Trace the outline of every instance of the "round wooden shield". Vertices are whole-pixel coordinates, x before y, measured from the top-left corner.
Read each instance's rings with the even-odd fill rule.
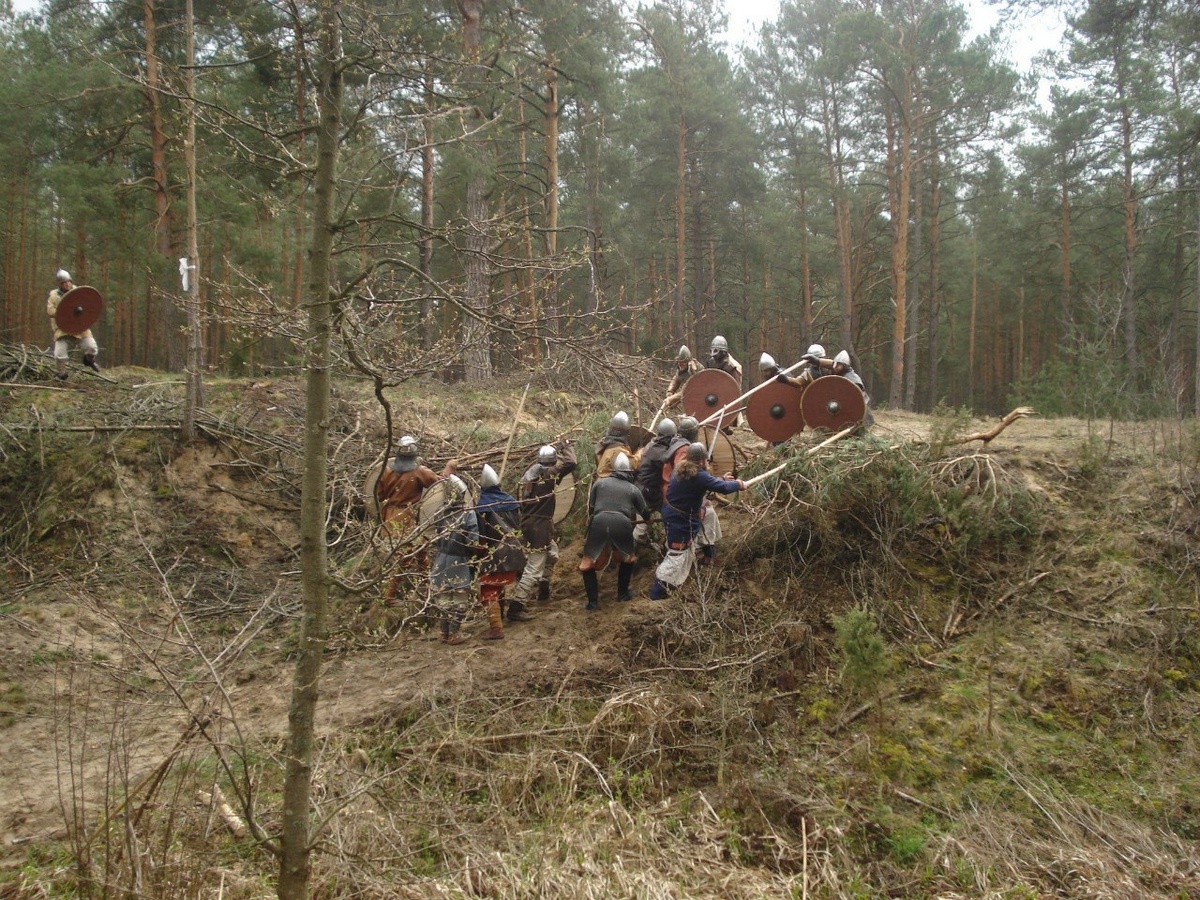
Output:
[[[805,390],[801,402],[801,408],[805,425],[809,428],[837,431],[862,422],[866,412],[865,398],[861,390],[852,382],[840,376],[829,375],[815,379]]]
[[[702,421],[715,414],[723,407],[736,401],[742,394],[740,386],[733,376],[719,369],[704,369],[691,376],[685,384],[683,390],[682,404],[686,413]],[[726,416],[732,421],[733,414],[731,410]]]
[[[705,426],[700,429],[699,440],[711,449],[709,464],[709,471],[718,477],[730,472],[736,474],[738,467],[735,449],[731,441],[727,435],[712,426]]]
[[[631,425],[629,431],[628,446],[635,452],[650,443],[655,436],[653,432],[639,425]]]
[[[368,516],[379,518],[379,506],[376,494],[377,484],[386,464],[386,458],[381,454],[368,470],[362,489],[364,508]]]
[[[575,504],[577,494],[574,474],[568,473],[560,480],[555,489],[555,505],[552,517],[553,524],[559,524],[569,515]]]
[[[62,296],[56,308],[55,321],[58,329],[67,334],[78,334],[88,329],[99,320],[103,309],[103,300],[98,290],[89,286],[77,286]]]
[[[801,409],[802,389],[789,384],[775,382],[761,388],[747,399],[746,415],[749,426],[760,438],[769,442],[783,442],[804,429],[805,421]]]
[[[433,523],[448,501],[449,495],[446,480],[439,480],[424,491],[417,507],[417,519],[418,525],[429,527]]]

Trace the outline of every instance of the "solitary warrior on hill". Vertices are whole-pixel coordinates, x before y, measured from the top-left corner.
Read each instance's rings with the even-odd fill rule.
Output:
[[[56,379],[67,380],[67,365],[70,350],[75,346],[79,346],[83,354],[83,364],[99,374],[100,369],[96,360],[98,346],[89,327],[77,333],[67,333],[61,330],[57,322],[56,315],[59,304],[65,294],[74,288],[70,273],[63,269],[56,271],[55,277],[58,287],[50,291],[47,300],[47,313],[51,320],[54,336],[54,355],[56,362]]]

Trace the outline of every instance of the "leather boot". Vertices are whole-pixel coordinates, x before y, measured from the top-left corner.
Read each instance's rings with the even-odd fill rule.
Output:
[[[599,610],[598,595],[599,591],[598,586],[598,578],[595,570],[586,570],[581,573],[588,601],[586,605],[585,609],[594,611]]]
[[[501,609],[501,605],[499,601],[496,601],[486,604],[486,609],[488,617],[490,629],[481,636],[485,640],[498,640],[504,638],[502,614]]]
[[[96,358],[94,354],[85,354],[83,357],[83,364],[94,371],[95,373],[99,374],[100,369],[96,361]]]
[[[68,378],[67,365],[67,361],[64,359],[56,359],[56,373],[55,377],[59,380],[65,380]]]
[[[543,580],[539,582],[538,589],[538,602],[546,602],[550,600],[550,584],[548,580]]]
[[[506,617],[508,622],[527,622],[533,620],[533,616],[529,613],[525,601],[514,599],[508,602],[508,608]]]
[[[630,583],[635,563],[631,562],[627,562],[619,564],[617,579],[617,598],[619,602],[627,602],[633,600],[633,595],[630,589]]]

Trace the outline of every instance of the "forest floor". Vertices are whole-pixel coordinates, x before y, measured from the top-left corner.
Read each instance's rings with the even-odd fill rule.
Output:
[[[822,451],[822,461],[720,509],[726,532],[719,563],[663,604],[646,600],[653,560],[638,565],[635,602],[616,604],[612,572],[602,575],[602,610],[587,614],[578,572],[582,501],[566,523],[551,598],[501,640],[451,647],[380,601],[383,543],[362,510],[361,485],[386,440],[385,417],[362,382],[344,381],[335,390],[330,543],[335,576],[333,634],[321,685],[316,805],[329,820],[316,865],[316,896],[959,897],[1200,897],[1200,786],[1195,779],[1200,698],[1200,581],[1196,576],[1200,435],[1193,423],[1021,419],[988,446],[954,444],[980,420],[879,411],[872,439]],[[0,896],[270,897],[275,864],[262,844],[236,833],[240,817],[274,830],[299,605],[297,461],[304,389],[296,377],[213,380],[199,440],[184,447],[173,430],[183,387],[160,374],[129,369],[73,378],[68,388],[27,382],[0,386],[3,473],[0,477]],[[397,433],[418,433],[434,466],[450,457],[498,461],[524,387],[513,380],[480,391],[425,382],[390,391]],[[570,430],[583,457],[622,397],[535,389],[525,405],[504,482],[509,489],[536,444]],[[884,641],[886,670],[852,684],[841,629],[852,609],[866,609]],[[807,433],[774,450],[742,430],[733,439],[749,472],[818,441]],[[906,518],[933,483],[951,485],[927,514]]]

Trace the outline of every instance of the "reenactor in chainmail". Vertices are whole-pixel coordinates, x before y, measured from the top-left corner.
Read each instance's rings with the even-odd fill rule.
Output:
[[[616,456],[609,474],[594,481],[589,494],[588,509],[588,528],[579,566],[587,598],[586,610],[599,610],[598,573],[604,570],[615,556],[618,563],[617,600],[623,602],[631,600],[630,582],[636,561],[635,522],[648,514],[646,502],[636,483],[629,457],[623,452]]]
[[[508,606],[506,618],[510,622],[528,621],[531,617],[528,608],[531,596],[536,586],[539,601],[547,601],[550,597],[550,578],[559,557],[559,551],[554,534],[555,491],[560,481],[577,468],[576,456],[569,442],[564,442],[560,445],[544,445],[539,449],[536,461],[523,474],[518,495],[521,507],[520,516],[521,529],[528,548],[526,565]]]
[[[611,418],[608,430],[595,445],[595,479],[603,478],[612,471],[612,466],[618,454],[624,452],[631,460],[635,454],[629,445],[630,437],[630,421],[627,413],[621,410]]]
[[[699,362],[693,358],[691,351],[686,345],[681,345],[678,351],[676,359],[676,369],[667,389],[667,395],[664,405],[664,410],[681,401],[683,388],[687,380],[694,374],[703,368]]]

